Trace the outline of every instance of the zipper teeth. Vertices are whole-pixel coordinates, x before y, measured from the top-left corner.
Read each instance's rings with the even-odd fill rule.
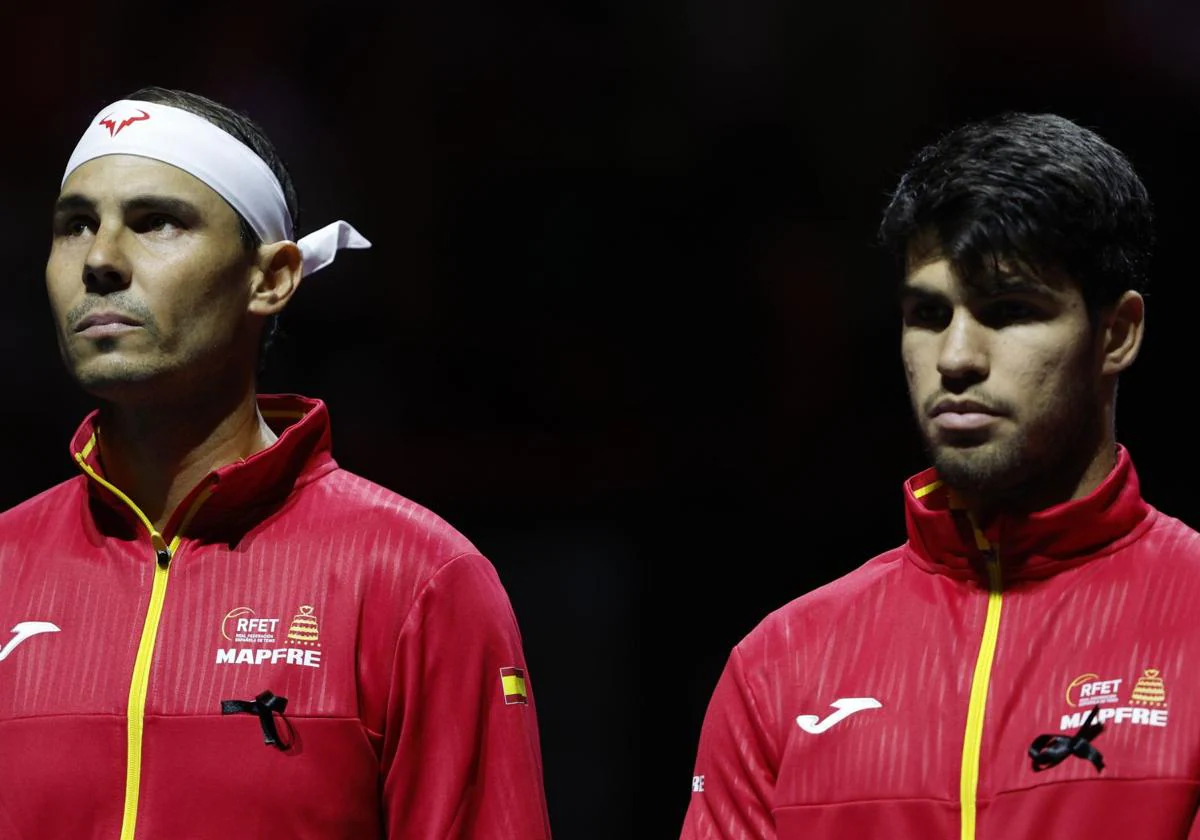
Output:
[[[128,707],[127,775],[122,833],[120,840],[134,840],[138,813],[144,732],[145,705],[148,692],[149,677],[171,566],[156,563],[153,586],[131,683]],[[211,485],[197,496],[180,526],[179,531],[165,549],[172,558],[176,555],[185,529],[195,514],[216,489]]]
[[[976,528],[976,543],[982,549],[990,553],[987,563],[989,586],[987,609],[981,642],[972,681],[964,740],[960,782],[961,840],[974,840],[976,833],[977,797],[983,728],[988,690],[999,630],[1002,602],[1002,580],[998,554],[992,548],[982,533]]]
[[[170,568],[155,564],[153,587],[133,672],[128,703],[127,770],[123,826],[120,840],[134,840],[139,798],[145,703],[148,690],[149,668],[164,600]]]
[[[132,674],[127,709],[127,764],[122,826],[120,840],[134,840],[139,804],[145,705],[148,692],[149,674],[171,566],[155,563],[152,590]],[[197,495],[169,545],[143,512],[125,493],[94,471],[85,459],[97,441],[94,435],[80,452],[74,456],[82,470],[124,502],[137,516],[149,533],[152,546],[156,553],[166,551],[169,558],[176,554],[184,532],[194,516],[215,490],[213,484]]]
[[[148,669],[164,599],[169,568],[155,563],[151,596],[134,664],[127,707],[127,764],[122,826],[120,840],[134,840],[138,807],[145,703],[148,686]],[[170,554],[178,543],[178,537],[169,548],[163,537],[136,504],[121,490],[94,471],[85,459],[95,442],[94,435],[82,452],[76,454],[76,461],[88,475],[119,498],[135,513],[149,533],[152,545],[156,552],[167,550]]]

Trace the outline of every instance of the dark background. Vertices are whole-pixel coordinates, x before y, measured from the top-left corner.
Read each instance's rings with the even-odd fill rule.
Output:
[[[552,827],[558,840],[676,837],[684,813],[701,716],[729,649],[769,611],[903,540],[901,481],[925,466],[904,395],[889,265],[870,245],[883,203],[911,153],[951,125],[1003,109],[1052,110],[1095,128],[1130,155],[1158,203],[1160,239],[1143,356],[1122,382],[1118,431],[1137,461],[1149,500],[1183,519],[1200,525],[1200,498],[1194,489],[1195,207],[1200,111],[1200,9],[1188,0],[1083,0],[971,4],[950,0],[808,4],[775,0],[647,0],[586,4],[448,0],[382,11],[361,3],[263,3],[44,5],[9,13],[2,59],[6,98],[0,213],[6,280],[0,318],[7,459],[0,509],[72,474],[66,441],[90,405],[61,370],[42,286],[51,208],[66,159],[87,122],[103,105],[147,83],[192,89],[249,113],[269,131],[298,182],[304,231],[342,217],[375,242],[311,278],[289,310],[263,389],[321,396],[331,405],[335,455],[343,465],[435,509],[466,533],[495,563],[520,620],[539,711]]]

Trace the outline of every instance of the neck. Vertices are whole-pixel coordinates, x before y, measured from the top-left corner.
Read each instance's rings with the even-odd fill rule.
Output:
[[[160,532],[187,494],[212,470],[249,456],[269,446],[276,438],[259,413],[252,380],[239,394],[206,393],[190,401],[158,405],[124,406],[108,402],[100,407],[98,444],[100,457],[108,480],[123,490]]]

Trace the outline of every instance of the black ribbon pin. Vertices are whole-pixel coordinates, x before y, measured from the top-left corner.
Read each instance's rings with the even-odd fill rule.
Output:
[[[1034,739],[1028,752],[1032,760],[1032,768],[1036,773],[1055,766],[1069,756],[1073,755],[1091,762],[1099,772],[1103,771],[1104,765],[1102,754],[1089,742],[1103,731],[1103,724],[1095,722],[1100,708],[1095,706],[1074,736],[1060,735],[1041,735]]]
[[[258,694],[254,701],[238,700],[221,700],[221,711],[223,715],[242,713],[254,714],[258,717],[264,734],[264,743],[268,746],[274,746],[283,751],[290,749],[294,740],[291,726],[283,714],[287,705],[287,698],[275,695],[268,690]],[[283,723],[287,734],[286,739],[282,737],[275,721],[276,713]]]

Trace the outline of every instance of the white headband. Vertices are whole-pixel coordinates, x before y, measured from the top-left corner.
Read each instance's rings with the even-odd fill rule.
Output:
[[[253,150],[206,119],[179,108],[135,100],[119,100],[98,113],[80,139],[69,159],[62,182],[81,164],[103,155],[122,154],[141,156],[169,164],[190,173],[223,197],[246,221],[265,245],[293,239],[292,223],[281,186],[269,167]],[[296,241],[303,256],[303,277],[332,263],[339,248],[369,248],[371,243],[346,222],[338,220]]]

